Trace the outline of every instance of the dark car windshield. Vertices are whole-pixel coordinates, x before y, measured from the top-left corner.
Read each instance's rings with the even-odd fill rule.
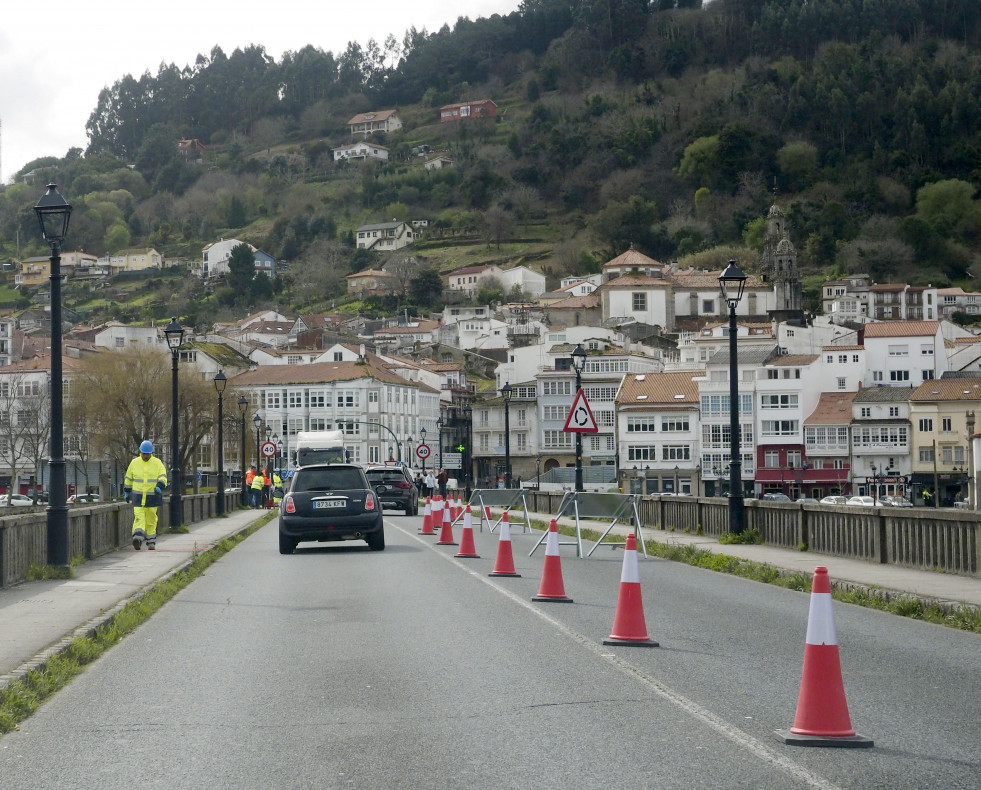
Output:
[[[348,468],[322,469],[302,469],[298,471],[292,490],[296,492],[309,492],[338,490],[361,489],[365,487],[364,479],[359,469],[347,467]]]
[[[370,470],[365,473],[373,483],[389,483],[393,484],[397,483],[406,482],[407,479],[404,473],[396,471],[378,470]]]

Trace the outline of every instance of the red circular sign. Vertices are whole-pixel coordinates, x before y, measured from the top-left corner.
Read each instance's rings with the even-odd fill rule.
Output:
[[[267,441],[262,444],[261,449],[262,455],[267,458],[271,458],[275,456],[277,448],[275,444],[271,441]]]
[[[428,458],[430,454],[430,448],[424,444],[420,444],[416,450],[416,454],[419,458],[424,459]]]

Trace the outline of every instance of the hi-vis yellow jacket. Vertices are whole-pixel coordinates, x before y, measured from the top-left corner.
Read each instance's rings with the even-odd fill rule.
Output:
[[[158,486],[162,489],[168,485],[166,469],[162,461],[154,455],[147,461],[143,461],[142,456],[137,456],[130,463],[125,474],[124,483],[124,490],[131,492],[134,506],[139,507],[156,507],[160,505],[162,497],[154,491]]]

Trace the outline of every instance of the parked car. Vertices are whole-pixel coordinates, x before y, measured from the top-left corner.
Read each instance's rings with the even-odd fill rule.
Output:
[[[68,497],[67,502],[68,504],[83,503],[98,503],[102,501],[100,494],[79,494]]]
[[[9,496],[10,502],[10,506],[17,507],[30,507],[35,505],[32,498],[22,494],[14,494]],[[8,495],[0,495],[0,507],[8,507]]]
[[[877,501],[871,496],[854,496],[849,497],[846,504],[852,506],[874,507],[878,506]]]
[[[279,506],[279,550],[281,554],[292,554],[298,543],[308,541],[321,542],[365,539],[372,552],[385,549],[384,523],[381,504],[378,495],[370,486],[362,468],[354,464],[322,464],[302,467],[295,471],[290,486]]]
[[[914,507],[911,501],[901,496],[893,495],[880,497],[880,503],[887,506],[909,508]]]
[[[801,497],[797,499],[796,498],[795,502],[801,504],[817,504],[819,503],[817,499],[809,497]]]
[[[787,502],[791,502],[790,497],[785,494],[776,492],[778,493],[763,493],[762,499],[766,501]]]
[[[845,505],[848,501],[848,497],[840,495],[831,495],[823,497],[820,501],[820,504],[831,505]]]
[[[418,514],[418,490],[406,467],[395,467],[375,466],[365,469],[365,474],[369,483],[377,493],[383,508],[387,506],[403,510],[406,515],[414,516]]]

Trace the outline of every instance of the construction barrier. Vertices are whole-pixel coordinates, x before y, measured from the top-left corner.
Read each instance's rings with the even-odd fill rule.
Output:
[[[604,540],[619,523],[629,523],[633,530],[634,537],[639,543],[646,559],[648,555],[640,526],[640,518],[637,507],[640,496],[635,494],[619,494],[572,492],[567,492],[562,501],[555,516],[556,521],[564,515],[571,515],[575,522],[576,536],[574,541],[561,542],[560,545],[575,545],[577,549],[577,556],[581,558],[589,557],[601,543],[607,547],[624,546],[624,542],[604,542]],[[610,520],[609,524],[597,542],[584,554],[583,549],[580,518]],[[547,540],[547,531],[530,551],[529,557]]]
[[[520,504],[523,514],[523,532],[531,532],[531,527],[526,495],[524,489],[477,489],[472,492],[468,504],[478,508],[480,515],[480,531],[483,531],[484,520],[488,522],[490,532],[494,532],[502,522],[503,516],[496,521],[492,521],[490,513],[490,507],[501,508],[506,514]]]

